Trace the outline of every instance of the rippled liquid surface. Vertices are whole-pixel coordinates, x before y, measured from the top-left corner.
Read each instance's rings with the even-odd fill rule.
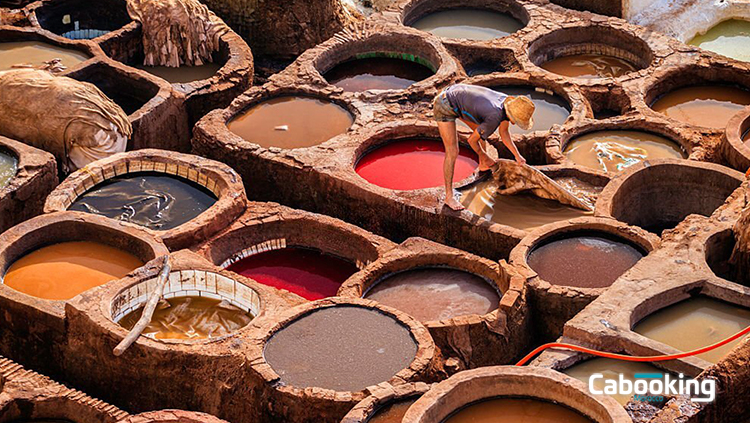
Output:
[[[750,103],[750,91],[738,87],[714,85],[704,85],[679,88],[664,95],[655,101],[650,107],[654,110],[664,114],[670,118],[692,125],[714,128],[725,128],[731,117]]]
[[[554,222],[592,215],[592,213],[568,206],[555,201],[540,198],[528,193],[523,193],[515,195],[496,195],[497,183],[491,179],[474,184],[469,188],[461,191],[461,197],[460,201],[469,211],[490,221],[524,230],[530,230]]]
[[[637,131],[624,131],[608,130],[589,133],[571,140],[566,147],[564,153],[574,163],[610,173],[616,173],[628,167],[649,159],[678,158],[685,158],[685,154],[679,145],[669,139],[649,133]]]
[[[316,300],[336,295],[341,284],[358,270],[354,264],[348,261],[310,249],[298,248],[284,248],[252,255],[232,264],[228,269],[266,285],[292,292],[309,300]]]
[[[253,316],[227,301],[204,297],[190,296],[162,299],[159,303],[151,321],[143,331],[143,335],[158,339],[170,339],[187,340],[217,338],[230,334],[249,324]],[[131,330],[142,316],[143,306],[123,317],[118,323],[126,329]]]
[[[749,21],[738,19],[732,19],[722,22],[716,25],[704,34],[695,37],[688,43],[731,58],[743,61],[750,61],[750,25]]]
[[[318,387],[341,391],[357,391],[388,380],[403,369],[409,367],[416,355],[417,345],[409,330],[398,321],[378,311],[355,306],[336,306],[317,310],[294,321],[274,334],[265,346],[264,357],[285,384],[301,388],[308,387]]]
[[[645,318],[633,328],[636,332],[685,352],[690,351],[714,344],[731,336],[750,325],[750,309],[705,297],[696,297],[673,305],[655,312]],[[718,362],[743,340],[741,339],[706,353],[696,356],[713,363]]]
[[[17,42],[4,42],[0,43],[0,71],[14,68],[14,66],[23,65],[39,66],[54,59],[60,59],[60,63],[67,68],[71,68],[76,65],[88,59],[88,55],[82,52],[75,50],[37,41],[19,41]]]
[[[412,404],[416,402],[417,398],[407,400],[394,402],[385,406],[378,410],[374,416],[368,419],[366,423],[401,423],[407,411]]]
[[[433,71],[421,64],[407,60],[384,57],[380,58],[367,58],[351,60],[338,64],[324,75],[325,79],[330,83],[350,92],[359,92],[369,90],[397,90],[404,89],[417,82],[425,79],[433,75]]]
[[[606,358],[594,358],[582,362],[562,371],[562,372],[579,380],[588,385],[591,375],[596,374],[602,374],[605,378],[594,380],[594,386],[599,390],[603,390],[605,385],[605,380],[618,380],[621,373],[624,379],[632,382],[636,380],[635,375],[637,373],[664,374],[664,371],[648,363],[630,362]],[[632,396],[619,394],[610,395],[621,404],[626,405]]]
[[[18,160],[14,157],[8,154],[6,154],[0,151],[0,189],[4,188],[9,185],[10,181],[16,176]]]
[[[602,236],[596,236],[592,235],[567,238],[547,243],[536,248],[529,254],[528,261],[529,266],[537,272],[541,278],[552,284],[586,288],[600,288],[609,286],[643,257],[643,253],[630,244]]]
[[[89,241],[76,241],[56,244],[40,248],[22,257],[10,266],[4,277],[4,282],[7,286],[25,294],[40,298],[54,300],[67,300],[92,288],[122,277],[145,263],[130,253],[113,247]]]
[[[396,190],[413,190],[443,186],[443,164],[445,156],[444,147],[441,141],[430,139],[408,139],[394,141],[384,145],[368,153],[358,161],[355,167],[356,172],[363,178],[373,184],[384,188]],[[461,146],[455,166],[454,177],[454,182],[460,181],[471,175],[478,165],[478,159],[476,155],[471,149]]]
[[[205,188],[191,181],[177,177],[160,174],[127,175],[110,179],[96,186],[82,195],[70,206],[68,210],[82,211],[136,224],[154,230],[169,230],[188,222],[202,213],[216,202],[216,197]]]
[[[613,56],[593,54],[575,54],[577,55],[563,56],[546,62],[540,66],[551,72],[561,75],[571,77],[593,78],[618,77],[637,70],[633,64],[625,60]]]
[[[487,10],[467,9],[455,9],[432,13],[416,21],[412,26],[440,37],[474,40],[488,40],[507,36],[521,29],[523,25],[520,21],[507,14]]]
[[[590,419],[569,408],[549,402],[540,400],[520,398],[497,398],[476,403],[459,410],[441,423],[593,423]]]
[[[204,65],[194,66],[182,66],[178,67],[156,66],[152,66],[138,65],[137,68],[143,70],[161,78],[171,83],[186,83],[208,79],[212,77],[218,72],[222,65],[217,63],[209,63]]]
[[[474,314],[482,315],[498,308],[500,298],[496,290],[479,276],[460,270],[441,268],[428,268],[404,271],[388,277],[376,285],[366,293],[365,297],[405,312],[423,322],[444,320],[463,315]]]
[[[330,102],[308,97],[289,96],[270,99],[255,106],[229,122],[228,129],[248,141],[258,144],[264,147],[275,147],[291,149],[308,147],[317,145],[347,131],[354,121],[351,114],[342,107]]]

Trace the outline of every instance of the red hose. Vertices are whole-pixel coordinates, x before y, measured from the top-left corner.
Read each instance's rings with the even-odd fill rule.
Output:
[[[631,356],[600,351],[565,343],[550,343],[539,346],[517,363],[516,366],[524,366],[537,355],[543,351],[550,348],[562,348],[581,352],[597,356],[626,361],[637,362],[655,362],[673,360],[698,355],[715,349],[725,345],[749,333],[750,333],[750,325],[747,328],[724,340],[709,346],[695,350],[671,355],[645,356]]]

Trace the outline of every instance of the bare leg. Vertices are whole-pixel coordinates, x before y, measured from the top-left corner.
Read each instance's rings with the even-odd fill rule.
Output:
[[[453,210],[460,210],[464,208],[453,196],[453,183],[454,169],[459,150],[455,121],[450,122],[438,122],[438,126],[441,137],[443,141],[445,150],[444,169],[445,197],[445,204]]]
[[[480,137],[475,141],[476,137],[470,137],[468,141],[469,141],[470,147],[477,153],[479,160],[479,164],[478,171],[485,171],[489,169],[494,165],[496,161],[491,158],[487,153],[487,142]],[[475,132],[478,125],[473,122],[467,121],[461,120]]]

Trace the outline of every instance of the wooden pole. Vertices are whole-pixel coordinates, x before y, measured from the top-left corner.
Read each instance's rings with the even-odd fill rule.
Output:
[[[164,287],[169,278],[171,270],[169,255],[165,255],[161,271],[158,276],[156,286],[151,293],[145,306],[141,317],[125,338],[114,348],[113,352],[115,356],[119,356],[136,341],[143,331],[151,321],[157,305],[163,294]]]

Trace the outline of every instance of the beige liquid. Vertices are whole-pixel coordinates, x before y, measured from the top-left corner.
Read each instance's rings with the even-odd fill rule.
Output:
[[[742,61],[750,61],[750,21],[738,19],[731,19],[722,22],[713,27],[703,35],[698,35],[691,40],[689,44],[735,59]]]
[[[530,194],[523,193],[516,195],[496,195],[497,184],[492,179],[475,184],[470,188],[461,192],[461,202],[469,211],[490,221],[524,230],[530,230],[554,222],[592,215],[591,213],[565,205],[555,201],[543,199]]]
[[[374,416],[368,419],[365,423],[401,423],[406,413],[411,405],[416,402],[417,398],[394,402],[385,406],[376,412]]]
[[[605,358],[593,358],[577,364],[569,368],[562,371],[562,372],[579,380],[588,385],[591,376],[598,373],[602,374],[605,378],[594,380],[594,386],[599,390],[603,390],[606,380],[618,380],[621,373],[625,380],[636,381],[635,373],[647,373],[651,374],[655,373],[664,374],[662,370],[650,364],[635,362],[629,362]],[[612,397],[622,405],[626,405],[632,396],[620,394],[613,394]]]
[[[223,65],[212,63],[197,66],[185,66],[175,67],[138,65],[137,68],[146,71],[171,83],[188,83],[208,79],[214,76]]]
[[[634,331],[654,340],[671,346],[684,352],[695,350],[719,342],[744,329],[750,325],[750,309],[741,307],[728,303],[704,297],[697,297],[676,304],[653,313],[645,318],[635,326]],[[707,361],[714,363],[718,362],[734,348],[742,340],[736,340],[722,347],[697,356]]]
[[[580,165],[610,173],[616,173],[626,168],[646,160],[668,158],[684,158],[685,155],[679,145],[663,137],[645,132],[630,131],[607,130],[589,133],[576,138],[567,145],[564,152],[568,159]]]
[[[489,40],[507,36],[522,28],[523,24],[509,15],[488,10],[460,9],[453,9],[432,13],[416,21],[412,26],[423,31],[429,32],[440,37],[473,40]]]
[[[7,286],[25,294],[40,298],[54,300],[67,300],[92,288],[113,280],[121,278],[131,271],[143,265],[141,260],[127,252],[102,244],[85,241],[75,241],[56,244],[41,248],[30,253],[13,263],[5,274],[3,281]]]
[[[569,408],[546,401],[533,399],[497,398],[476,403],[459,410],[441,423],[594,423],[590,419]]]
[[[544,63],[541,67],[556,74],[570,77],[587,78],[619,77],[636,70],[635,66],[628,61],[613,56],[594,54],[574,54],[576,55],[563,56]]]
[[[11,69],[14,67],[27,65],[36,67],[54,59],[60,59],[63,66],[70,68],[88,59],[88,55],[79,51],[37,41],[22,41],[18,42],[8,42],[0,43],[0,71]]]
[[[692,125],[713,128],[725,128],[730,118],[750,103],[750,91],[736,87],[715,85],[717,86],[695,86],[680,88],[666,94],[661,97],[652,104],[651,109],[664,114],[670,118]]]

